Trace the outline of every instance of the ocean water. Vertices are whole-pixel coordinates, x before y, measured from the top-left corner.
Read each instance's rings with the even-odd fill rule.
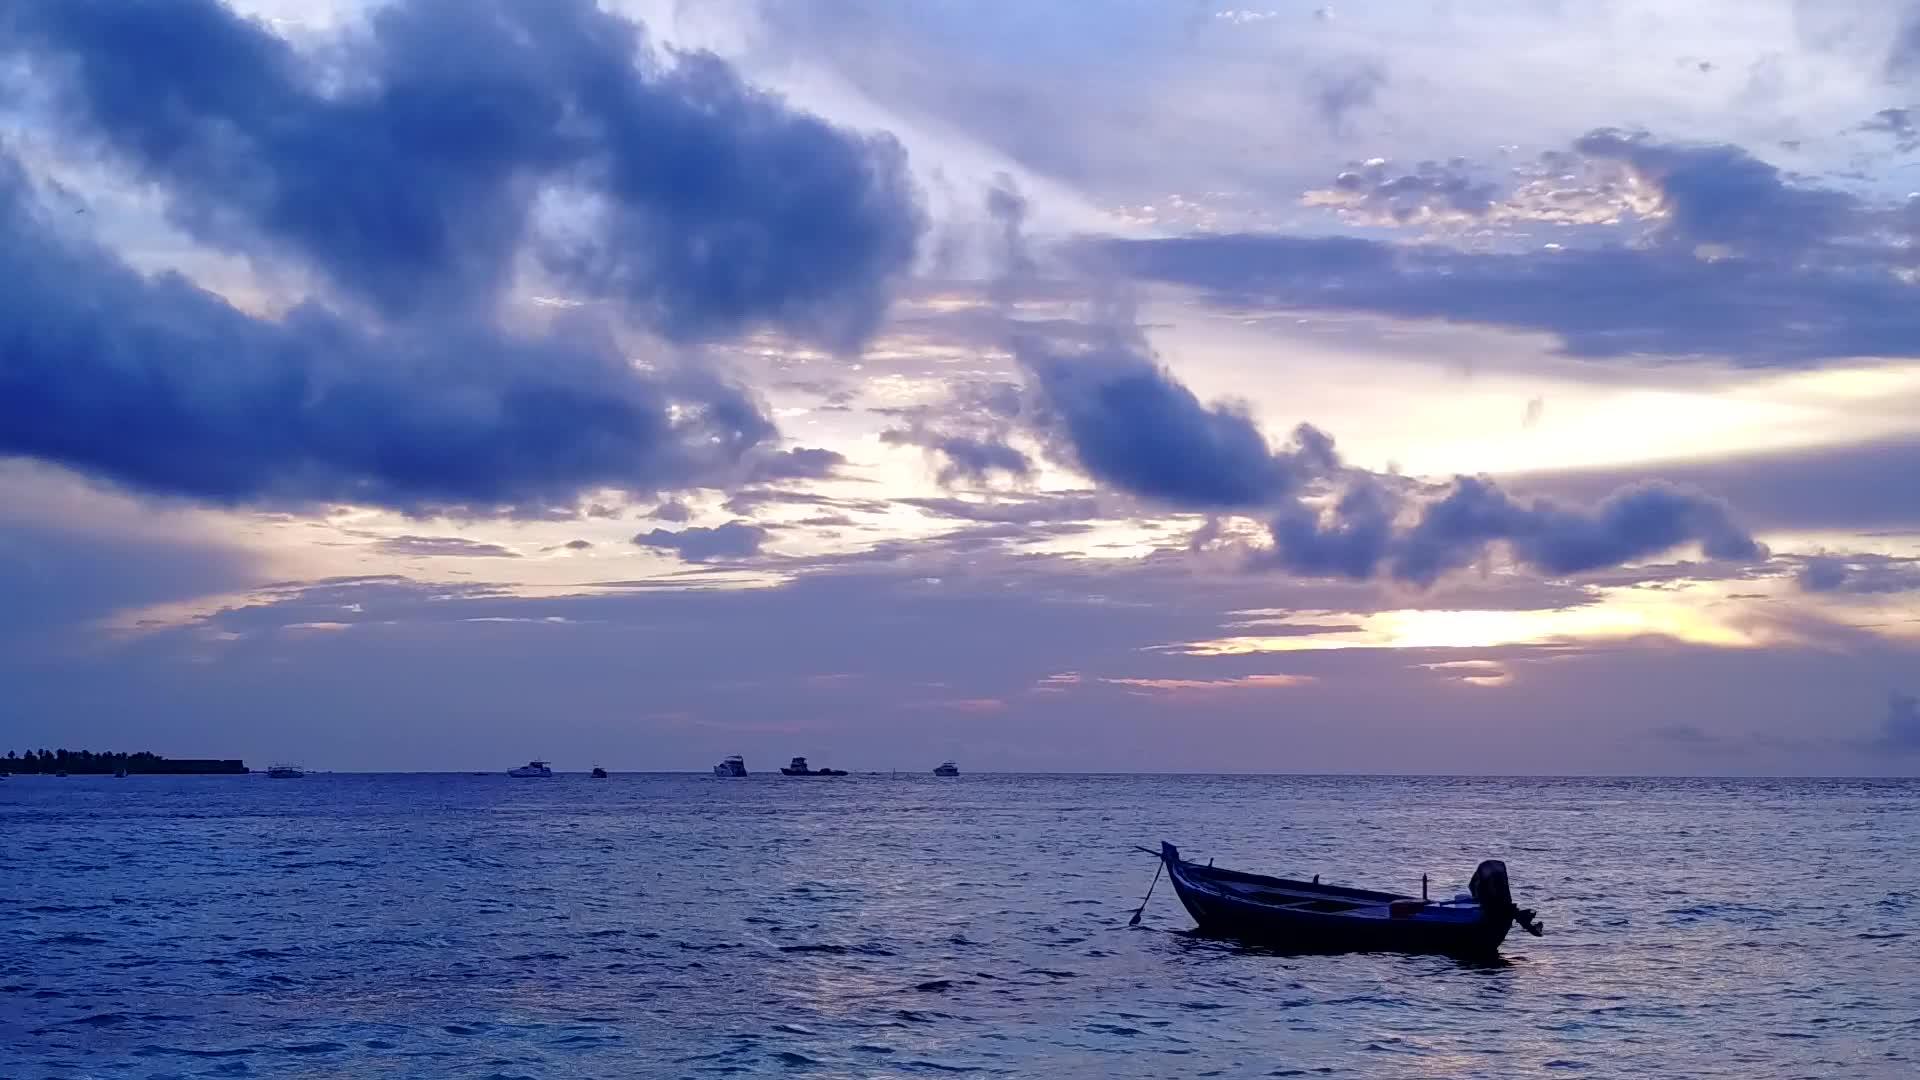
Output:
[[[468,775],[316,775],[305,778],[13,778],[0,782],[0,1077],[701,1077],[746,1076],[1920,1077],[1920,782],[1252,777],[857,776],[833,780],[635,775],[524,781]],[[1155,868],[1134,846],[1166,838],[1223,865],[1415,892],[1424,871],[1439,896],[1459,890],[1481,857],[1506,859],[1519,903],[1539,909],[1548,936],[1512,935],[1497,966],[1389,955],[1289,958],[1199,937],[1163,879],[1137,928],[1126,925]]]

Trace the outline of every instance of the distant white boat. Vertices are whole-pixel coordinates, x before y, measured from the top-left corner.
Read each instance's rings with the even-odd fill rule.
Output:
[[[508,776],[516,778],[549,778],[554,775],[547,761],[533,760],[526,765],[508,770]]]
[[[717,777],[744,777],[748,775],[742,756],[738,755],[730,755],[713,767],[713,774]]]
[[[304,771],[295,764],[273,764],[267,771],[267,777],[276,779],[297,778],[305,777]]]
[[[948,761],[942,763],[933,770],[934,775],[945,777],[956,777],[960,774],[956,763],[952,761]]]

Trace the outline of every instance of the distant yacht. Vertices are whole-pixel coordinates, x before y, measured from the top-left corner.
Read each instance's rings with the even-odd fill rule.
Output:
[[[537,760],[532,760],[525,766],[509,769],[508,776],[516,778],[551,778],[553,774],[548,762]]]
[[[603,768],[598,766],[594,766],[591,771],[591,778],[600,779],[608,778],[608,772]]]
[[[267,771],[267,777],[277,779],[304,778],[304,771],[297,765],[283,763],[272,765]]]
[[[123,766],[117,768],[113,775],[116,778],[126,778],[128,775],[127,769]]]
[[[713,767],[713,774],[717,777],[746,777],[748,773],[741,755],[730,755]]]
[[[944,777],[956,777],[960,774],[956,763],[952,761],[945,761],[933,770],[934,775]]]
[[[843,776],[847,775],[846,771],[829,768],[811,769],[804,757],[796,756],[791,761],[789,766],[780,768],[781,774],[788,776]]]

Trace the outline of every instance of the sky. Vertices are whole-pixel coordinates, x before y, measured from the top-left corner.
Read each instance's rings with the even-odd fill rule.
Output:
[[[0,748],[111,748],[356,770],[495,769],[542,757],[565,769],[702,769],[732,753],[765,770],[795,755],[848,769],[1118,771],[1920,775],[1920,6],[1861,1],[1250,4],[1187,0],[686,3],[680,0],[32,0],[0,10],[0,721]]]

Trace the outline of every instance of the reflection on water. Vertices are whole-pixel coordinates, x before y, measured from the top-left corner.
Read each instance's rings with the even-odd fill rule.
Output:
[[[1133,777],[853,777],[835,784],[656,776],[513,783],[502,776],[331,776],[282,785],[252,778],[13,778],[1,792],[0,1076],[685,1076],[783,1074],[902,1076],[959,1071],[1021,1076],[1497,1076],[1904,1077],[1920,1074],[1920,782]],[[1506,858],[1518,899],[1548,921],[1544,940],[1514,934],[1496,963],[1399,956],[1298,957],[1197,936],[1163,879],[1137,928],[1125,926],[1155,869],[1132,845],[1166,840],[1235,868],[1410,891],[1429,873],[1437,896],[1460,890],[1480,858]]]

